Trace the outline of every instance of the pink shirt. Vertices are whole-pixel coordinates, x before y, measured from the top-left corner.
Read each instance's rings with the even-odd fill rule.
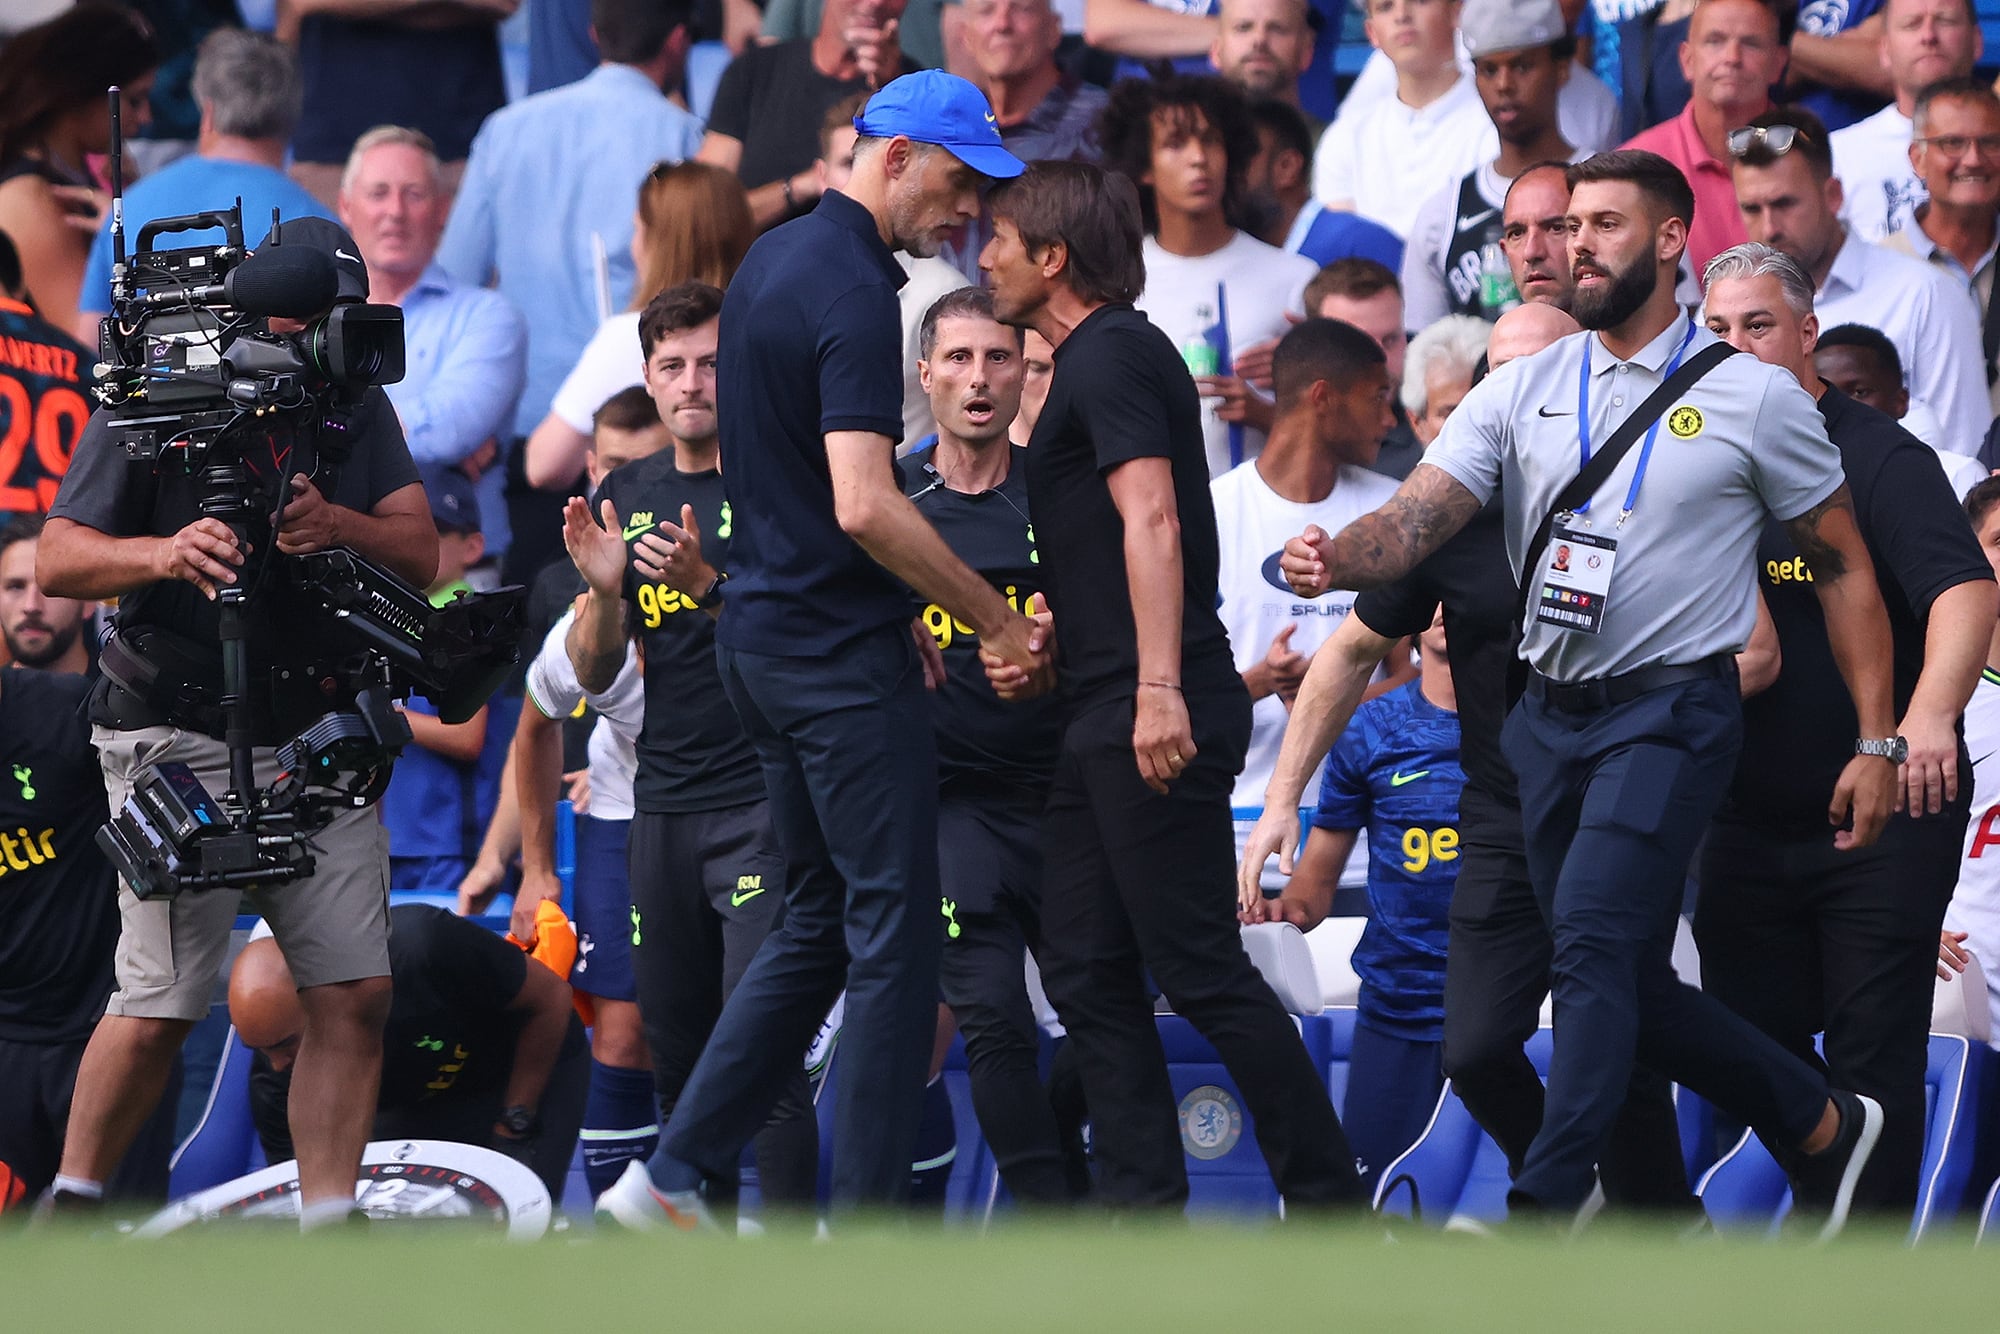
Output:
[[[1678,166],[1689,181],[1695,200],[1695,214],[1690,230],[1686,258],[1698,283],[1708,262],[1721,252],[1748,239],[1737,204],[1729,161],[1711,156],[1696,128],[1692,101],[1682,113],[1635,136],[1623,148],[1652,151]]]

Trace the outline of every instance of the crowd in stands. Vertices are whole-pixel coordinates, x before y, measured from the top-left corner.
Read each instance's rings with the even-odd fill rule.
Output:
[[[274,215],[338,219],[366,261],[370,300],[403,310],[408,373],[386,390],[430,496],[442,556],[431,598],[509,583],[534,587],[519,679],[463,724],[408,710],[414,741],[383,801],[396,899],[511,915],[516,935],[533,938],[537,904],[553,897],[553,803],[563,796],[580,818],[576,876],[614,880],[617,912],[578,920],[583,949],[568,980],[598,1008],[583,1129],[595,1184],[651,1150],[661,1032],[686,1029],[644,1009],[684,998],[652,978],[622,841],[657,710],[726,707],[719,694],[679,700],[642,670],[667,583],[596,584],[564,552],[564,502],[612,495],[655,455],[715,466],[716,313],[687,293],[725,290],[754,242],[848,184],[861,106],[901,72],[943,67],[979,87],[1007,149],[1025,161],[1089,161],[1130,179],[1143,207],[1145,285],[1134,306],[1178,347],[1199,392],[1221,558],[1221,616],[1256,712],[1236,795],[1239,843],[1257,817],[1306,667],[1353,609],[1354,593],[1299,597],[1277,569],[1284,543],[1314,524],[1331,534],[1388,501],[1475,383],[1512,356],[1494,322],[1529,309],[1537,348],[1574,329],[1565,167],[1621,146],[1654,151],[1683,172],[1696,200],[1678,292],[1696,310],[1709,261],[1746,241],[1774,247],[1811,277],[1818,375],[1929,445],[1960,499],[2000,468],[2000,110],[1973,0],[1598,0],[1356,0],[1370,54],[1351,79],[1335,72],[1347,15],[1341,0],[282,0],[276,5],[79,1],[34,26],[0,33],[0,522],[27,534],[53,498],[87,414],[99,324],[112,308],[107,86],[121,89],[128,242],[147,221],[241,205],[245,239],[257,245]],[[1457,707],[1440,628],[1395,642],[1313,788],[1312,837],[1295,873],[1264,868],[1265,917],[1311,927],[1330,914],[1363,915],[1361,1026],[1379,1045],[1356,1060],[1347,1118],[1356,1153],[1377,1171],[1420,1134],[1438,1090],[1445,919],[1456,847]],[[1001,413],[997,439],[1026,447],[1051,375],[1051,349],[1029,332],[995,395],[940,375],[939,321],[985,326],[992,311],[951,295],[979,286],[992,217],[958,226],[933,258],[903,256],[904,466],[912,475]],[[33,537],[0,547],[5,660],[68,671],[85,667],[16,554]],[[1322,317],[1350,326],[1381,352],[1314,394],[1274,394],[1274,349],[1295,325]],[[595,597],[628,617],[609,684],[563,660]],[[787,1102],[758,1142],[779,1199],[811,1194],[793,1138],[809,1115]],[[1956,947],[1987,954],[2000,1019],[2000,947],[1991,886],[1968,874]],[[510,96],[505,47],[526,32],[525,88]],[[1975,805],[1967,856],[1991,844]],[[726,503],[697,529],[728,539]],[[1416,803],[1403,775],[1435,775]],[[219,240],[203,227],[155,243]]]

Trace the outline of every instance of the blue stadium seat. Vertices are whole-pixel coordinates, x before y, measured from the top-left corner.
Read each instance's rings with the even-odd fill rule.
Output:
[[[985,1227],[996,1210],[1011,1201],[1002,1185],[994,1156],[983,1136],[973,1103],[963,1037],[955,1036],[940,1073],[950,1098],[957,1137],[957,1151],[947,1189],[945,1221]]]
[[[1505,1155],[1475,1122],[1447,1081],[1430,1125],[1416,1143],[1382,1172],[1374,1204],[1381,1213],[1410,1218],[1431,1227],[1486,1227],[1504,1220],[1510,1179]],[[1546,1078],[1551,1046],[1550,1030],[1543,1028],[1531,1038],[1525,1049],[1537,1073]]]
[[[1977,1138],[1989,1050],[1958,1035],[1931,1034],[1926,1084],[1928,1125],[1910,1239],[1919,1240],[1933,1227],[1947,1222],[1963,1208],[1970,1194],[1978,1146]],[[1696,1188],[1715,1226],[1722,1230],[1767,1231],[1774,1229],[1790,1209],[1790,1189],[1782,1171],[1754,1134],[1746,1133],[1739,1144],[1713,1166]]]
[[[201,1118],[170,1159],[169,1199],[179,1199],[239,1177],[267,1165],[253,1125],[248,1093],[252,1052],[237,1036],[233,1026],[228,1031],[222,1059]]]
[[[1988,1192],[1980,1212],[1975,1244],[1984,1244],[1990,1241],[2000,1241],[2000,1180],[1996,1180]]]
[[[1255,1126],[1238,1089],[1214,1050],[1185,1017],[1163,1014],[1157,1019],[1174,1097],[1178,1100],[1190,1190],[1189,1212],[1194,1215],[1275,1216],[1280,1200],[1255,1138]],[[1302,1022],[1302,1037],[1316,1069],[1329,1069],[1334,1025]]]
[[[1324,1050],[1324,1062],[1319,1068],[1324,1069],[1329,1095],[1337,1112],[1345,1115],[1353,1041],[1358,1010],[1352,1005],[1328,1008],[1320,1014],[1307,1016],[1300,1020],[1309,1051]]]

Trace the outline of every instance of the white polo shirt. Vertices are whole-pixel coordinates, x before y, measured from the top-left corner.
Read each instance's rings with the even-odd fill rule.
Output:
[[[1849,235],[1837,252],[1824,285],[1816,295],[1815,308],[1822,329],[1849,322],[1874,327],[1891,339],[1903,363],[1907,388],[1936,412],[1945,431],[1943,446],[1968,456],[1978,451],[1992,417],[1983,369],[1978,310],[1965,286],[1942,269]]]
[[[1661,415],[1661,428],[1629,521],[1617,522],[1644,447],[1635,444],[1591,499],[1590,529],[1618,542],[1602,632],[1596,635],[1528,619],[1521,654],[1538,672],[1562,682],[1594,679],[1655,665],[1689,663],[1744,647],[1756,621],[1755,556],[1766,517],[1796,518],[1833,494],[1844,481],[1838,449],[1829,441],[1816,405],[1789,372],[1734,354]],[[1466,486],[1482,502],[1503,491],[1508,555],[1519,571],[1532,533],[1582,465],[1577,426],[1580,369],[1589,343],[1591,440],[1599,448],[1659,385],[1684,337],[1689,358],[1717,339],[1682,314],[1627,362],[1609,353],[1596,333],[1572,334],[1539,353],[1510,362],[1470,391],[1424,457]],[[1542,588],[1557,544],[1551,544],[1524,582]]]
[[[1491,123],[1469,75],[1462,75],[1449,91],[1422,108],[1411,108],[1394,95],[1373,100],[1351,111],[1346,108],[1323,133],[1314,158],[1313,195],[1329,207],[1348,200],[1356,213],[1379,223],[1407,240],[1419,208],[1426,200],[1496,154]]]
[[[574,620],[574,610],[566,611],[548,633],[525,678],[528,702],[546,717],[558,721],[576,715],[587,702],[600,716],[591,733],[588,745],[591,817],[608,820],[628,820],[634,816],[633,787],[637,766],[636,743],[643,721],[644,704],[643,681],[635,646],[628,643],[624,662],[609,688],[600,694],[583,691],[565,648],[566,635]]]
[[[1829,135],[1835,176],[1841,181],[1845,197],[1842,216],[1864,240],[1876,242],[1908,225],[1917,206],[1928,199],[1927,189],[1910,166],[1908,151],[1913,135],[1913,122],[1892,103],[1879,112]]]

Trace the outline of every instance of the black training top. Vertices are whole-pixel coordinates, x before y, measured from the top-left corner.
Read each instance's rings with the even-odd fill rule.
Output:
[[[1780,523],[1768,523],[1758,549],[1758,582],[1777,628],[1783,660],[1776,683],[1744,702],[1745,741],[1722,818],[1826,827],[1828,803],[1840,773],[1851,759],[1858,728],[1856,713],[1835,661],[1811,572]],[[1819,401],[1828,434],[1840,453],[1859,528],[1874,564],[1892,632],[1896,716],[1905,713],[1923,664],[1924,632],[1931,604],[1939,594],[1963,582],[1993,580],[1993,573],[1934,453],[1887,416],[1830,388]],[[1960,773],[1970,772],[1961,746]]]
[[[724,691],[715,656],[715,621],[689,598],[664,584],[647,581],[628,559],[623,590],[644,655],[645,706],[633,795],[637,811],[672,814],[722,809],[760,799],[765,791],[756,756]],[[663,521],[680,524],[682,505],[693,505],[705,561],[719,571],[731,569],[732,514],[717,471],[694,474],[680,472],[670,449],[620,467],[603,479],[598,495],[613,502],[628,548]]]
[[[1526,664],[1520,660],[1521,598],[1506,550],[1502,506],[1497,495],[1459,532],[1397,582],[1358,594],[1352,611],[1375,634],[1396,639],[1428,630],[1438,605],[1443,605],[1447,650],[1457,694],[1461,740],[1461,763],[1468,785],[1509,803],[1518,800],[1516,779],[1500,748],[1501,727],[1525,686]]]
[[[431,1101],[493,1093],[504,1090],[525,1013],[507,1013],[525,985],[528,956],[519,948],[471,921],[427,904],[399,904],[390,910],[390,960],[393,996],[382,1039],[383,1061],[378,1107],[384,1110],[406,1109]],[[260,1052],[253,1060],[251,1086],[253,1120],[270,1162],[293,1157],[286,1114],[290,1072],[275,1072]]]
[[[1047,574],[1046,595],[1057,626],[1058,659],[1064,686],[1078,711],[1135,694],[1139,661],[1123,545],[1123,526],[1105,475],[1133,458],[1160,457],[1170,461],[1180,532],[1183,584],[1181,685],[1188,696],[1240,686],[1225,629],[1217,614],[1219,552],[1197,393],[1183,360],[1166,335],[1128,305],[1105,305],[1083,319],[1056,350],[1054,375],[1028,451],[1027,482]]]
[[[0,671],[0,906],[4,906],[6,929],[0,932],[0,1039],[32,1043],[63,1043],[87,1038],[113,989],[113,958],[120,927],[115,874],[92,840],[107,817],[106,796],[83,707],[91,685],[85,676],[25,669]]]
[[[868,432],[883,436],[885,459],[903,434],[902,328],[897,293],[907,278],[865,208],[838,192],[829,192],[812,213],[764,234],[751,248],[729,287],[720,315],[718,413],[723,423],[724,489],[734,515],[728,600],[717,629],[720,642],[733,649],[774,656],[824,656],[867,632],[908,619],[908,589],[865,553],[836,520],[824,435],[833,432]]]
[[[1004,702],[994,693],[979,662],[977,633],[933,602],[920,614],[943,654],[948,676],[934,696],[933,709],[940,773],[945,780],[977,774],[1040,789],[1052,775],[1067,709],[1052,696],[1019,703]],[[1042,592],[1043,573],[1028,504],[1024,447],[1010,447],[1010,472],[998,487],[974,495],[950,489],[923,455],[905,459],[906,491],[959,558],[990,582],[1016,610],[1026,613],[1035,594]]]
[[[91,416],[50,512],[114,537],[171,536],[200,517],[197,504],[202,492],[199,479],[177,463],[132,461],[109,431],[104,410]],[[263,598],[256,596],[275,552],[268,519],[261,515],[248,526],[252,550],[238,577],[253,592],[248,646],[253,685],[262,691],[272,665],[325,663],[346,658],[355,652],[355,639],[340,631],[333,617],[274,586]],[[380,389],[369,389],[347,434],[353,449],[328,500],[364,514],[391,493],[421,480],[392,407]],[[155,626],[174,632],[195,648],[186,667],[195,674],[206,668],[211,689],[221,686],[218,605],[184,580],[162,580],[122,597],[116,621],[121,630]],[[288,478],[294,474],[316,475],[314,433],[285,424],[237,449],[259,495],[273,504],[289,495]],[[92,718],[106,725],[129,728],[167,721],[136,707],[129,697],[111,701],[108,681],[93,700]],[[262,740],[284,740],[337,701],[314,699],[281,705]]]

